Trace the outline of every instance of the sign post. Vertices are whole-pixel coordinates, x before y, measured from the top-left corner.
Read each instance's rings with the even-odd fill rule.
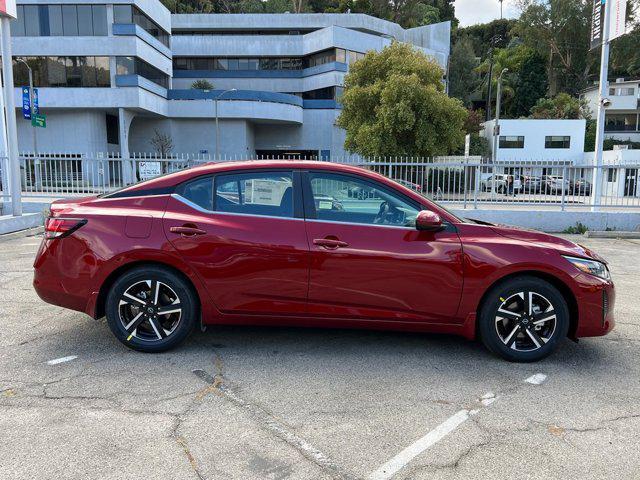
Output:
[[[17,17],[16,0],[0,0],[0,20],[1,40],[0,44],[2,55],[2,66],[4,82],[4,98],[6,129],[7,152],[10,176],[12,207],[12,215],[17,216],[22,216],[21,193],[21,179],[17,140],[17,130],[15,110],[11,39],[10,34],[10,20]]]

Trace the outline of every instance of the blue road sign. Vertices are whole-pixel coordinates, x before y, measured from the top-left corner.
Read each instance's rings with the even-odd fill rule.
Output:
[[[22,87],[22,111],[24,119],[31,119],[31,108],[30,95],[30,91],[29,87]]]
[[[32,108],[33,114],[39,114],[39,106],[38,93],[38,89],[34,87],[33,92],[33,104]]]

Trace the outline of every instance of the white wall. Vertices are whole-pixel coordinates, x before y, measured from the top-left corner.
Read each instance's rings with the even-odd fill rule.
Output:
[[[46,115],[47,128],[37,128],[37,141],[40,153],[51,152],[88,153],[112,151],[114,147],[107,144],[105,111],[87,110],[53,110],[41,109],[41,113]],[[28,120],[23,119],[22,112],[17,112],[18,146],[20,152],[33,151],[33,128]]]
[[[527,119],[508,119],[500,121],[500,136],[525,136],[524,149],[510,149],[498,148],[497,161],[558,161],[563,160],[580,161],[583,157],[586,120],[569,120],[553,119],[549,120]],[[570,149],[545,149],[545,136],[571,136]],[[494,120],[484,123],[484,129],[480,134],[485,136],[489,142],[491,148],[493,148],[493,133]]]

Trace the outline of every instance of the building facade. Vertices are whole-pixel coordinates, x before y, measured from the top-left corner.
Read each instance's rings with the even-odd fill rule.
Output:
[[[609,83],[608,96],[610,103],[605,112],[605,137],[621,141],[627,141],[640,142],[640,80],[627,80],[621,78]],[[594,116],[597,112],[599,97],[598,85],[596,84],[585,90],[582,94],[582,98],[587,101],[588,105]]]
[[[318,158],[343,156],[344,131],[335,126],[344,79],[350,65],[371,50],[380,50],[395,40],[410,43],[436,60],[446,73],[450,40],[450,22],[405,30],[396,24],[362,14],[171,14],[158,0],[83,0],[82,5],[63,0],[18,0],[18,18],[12,25],[16,106],[22,104],[22,87],[28,84],[28,69],[18,58],[30,65],[38,91],[40,112],[47,117],[47,127],[34,129],[17,109],[19,149],[24,152],[68,152],[74,156],[90,152],[104,152],[125,157],[137,152],[156,152],[170,146],[171,154],[235,157],[292,154]],[[194,81],[207,80],[213,87],[205,90],[192,88]]]

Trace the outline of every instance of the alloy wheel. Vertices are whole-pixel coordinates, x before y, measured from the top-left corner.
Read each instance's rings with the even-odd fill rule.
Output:
[[[157,280],[146,279],[133,284],[126,289],[120,298],[118,308],[120,322],[129,335],[127,341],[134,337],[140,340],[151,342],[159,342],[170,336],[177,329],[182,317],[182,308],[179,296],[170,286]]]
[[[508,348],[518,351],[532,351],[542,348],[553,336],[556,330],[557,318],[553,304],[544,296],[534,291],[521,291],[511,295],[507,298],[500,298],[501,303],[495,314],[495,327],[499,338]]]

